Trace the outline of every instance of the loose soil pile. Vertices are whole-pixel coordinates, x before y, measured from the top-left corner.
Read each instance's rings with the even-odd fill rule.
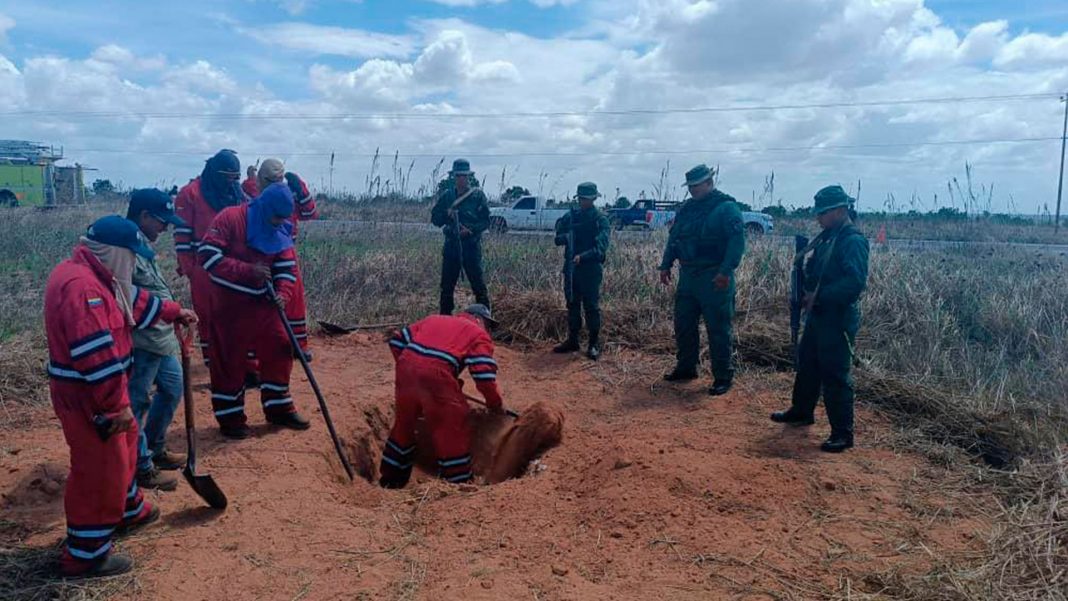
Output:
[[[989,528],[972,505],[994,502],[984,497],[947,494],[948,473],[918,457],[882,447],[890,426],[862,407],[858,413],[858,448],[837,457],[816,450],[827,426],[787,430],[767,422],[766,413],[784,406],[788,374],[743,374],[731,394],[714,400],[704,394],[707,382],[678,387],[628,373],[611,356],[600,364],[538,352],[523,354],[504,348],[499,353],[505,403],[525,416],[518,421],[476,410],[476,466],[500,485],[452,487],[417,469],[407,490],[385,491],[361,478],[349,484],[335,455],[309,386],[295,377],[294,391],[299,407],[314,419],[310,432],[282,431],[266,426],[256,404],[248,404],[255,437],[227,443],[213,430],[207,393],[198,389],[201,471],[212,474],[232,503],[223,514],[207,509],[183,482],[176,493],[151,494],[165,512],[161,523],[120,544],[138,560],[138,589],[128,588],[125,598],[152,599],[672,599],[811,599],[878,591],[891,574],[920,574],[957,554],[976,551]],[[380,338],[356,334],[341,339],[315,339],[315,370],[348,451],[364,478],[373,478],[394,403],[392,358]],[[45,406],[25,430],[4,432],[0,448],[0,542],[52,547],[63,535],[62,494],[55,494],[68,453],[61,432]],[[527,466],[526,455],[561,436],[561,440]],[[172,428],[172,449],[184,448],[182,427]],[[207,375],[198,369],[192,376],[202,384]]]

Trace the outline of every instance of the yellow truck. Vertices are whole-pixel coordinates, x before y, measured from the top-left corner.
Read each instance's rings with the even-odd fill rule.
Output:
[[[53,147],[23,141],[9,140],[0,140],[0,207],[27,206],[53,206],[85,202],[85,197],[82,166],[77,164],[72,167],[56,165],[63,157],[62,149],[57,150]]]

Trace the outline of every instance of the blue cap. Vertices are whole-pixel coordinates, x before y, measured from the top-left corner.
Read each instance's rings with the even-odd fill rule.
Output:
[[[153,188],[151,189],[136,189],[131,194],[127,217],[132,220],[136,220],[142,211],[148,211],[150,215],[163,222],[179,227],[186,226],[185,222],[175,214],[175,203],[168,193]]]
[[[120,216],[113,215],[99,219],[87,228],[86,237],[93,241],[112,246],[126,248],[147,259],[153,259],[156,253],[150,248],[137,225],[131,221]]]

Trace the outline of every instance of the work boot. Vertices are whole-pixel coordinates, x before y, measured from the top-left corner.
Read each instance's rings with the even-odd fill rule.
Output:
[[[183,467],[186,462],[186,456],[182,454],[172,452],[166,449],[156,453],[153,453],[152,460],[156,468],[168,471],[177,470]]]
[[[553,348],[553,352],[559,354],[575,352],[580,350],[580,346],[577,334],[573,333],[568,335],[568,338],[563,343],[559,344]]]
[[[732,380],[715,380],[708,392],[709,396],[720,396],[726,394],[732,387]]]
[[[830,453],[840,453],[854,446],[854,443],[852,434],[838,434],[832,433],[828,439],[822,443],[820,449],[825,452]]]
[[[307,430],[310,426],[310,421],[299,414],[296,411],[276,416],[268,416],[267,421],[272,424],[296,430]]]
[[[784,411],[778,411],[771,414],[770,419],[774,422],[797,427],[814,425],[814,420],[813,416],[803,416],[794,412],[792,408]]]
[[[139,471],[136,476],[138,486],[144,489],[151,489],[163,491],[172,491],[176,490],[178,482],[177,477],[171,474],[164,474],[158,467],[154,466],[147,470]]]
[[[115,531],[115,536],[127,536],[159,520],[161,513],[159,507],[151,504],[149,512],[142,517],[119,525]]]
[[[220,426],[220,432],[224,437],[235,440],[240,440],[245,439],[251,436],[251,430],[246,423],[234,426]]]
[[[682,382],[694,380],[698,377],[696,370],[684,371],[677,368],[663,377],[664,380],[670,382]]]
[[[74,575],[69,575],[63,574],[64,577],[70,579],[87,579],[108,577],[115,576],[127,573],[134,567],[134,562],[128,555],[117,552],[111,552],[104,558],[96,563],[92,567],[85,571]]]
[[[586,356],[594,361],[600,360],[600,336],[595,332],[590,332],[590,346],[586,346]]]
[[[587,354],[586,352],[588,358],[594,361],[598,360],[601,354],[600,345],[596,342],[592,342],[588,345]]]

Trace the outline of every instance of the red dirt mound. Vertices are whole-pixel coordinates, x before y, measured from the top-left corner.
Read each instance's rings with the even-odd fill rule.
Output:
[[[563,412],[544,403],[536,403],[524,411],[513,426],[500,438],[494,458],[493,465],[484,472],[487,482],[494,484],[522,475],[530,462],[538,452],[557,445],[562,441],[564,418]]]

